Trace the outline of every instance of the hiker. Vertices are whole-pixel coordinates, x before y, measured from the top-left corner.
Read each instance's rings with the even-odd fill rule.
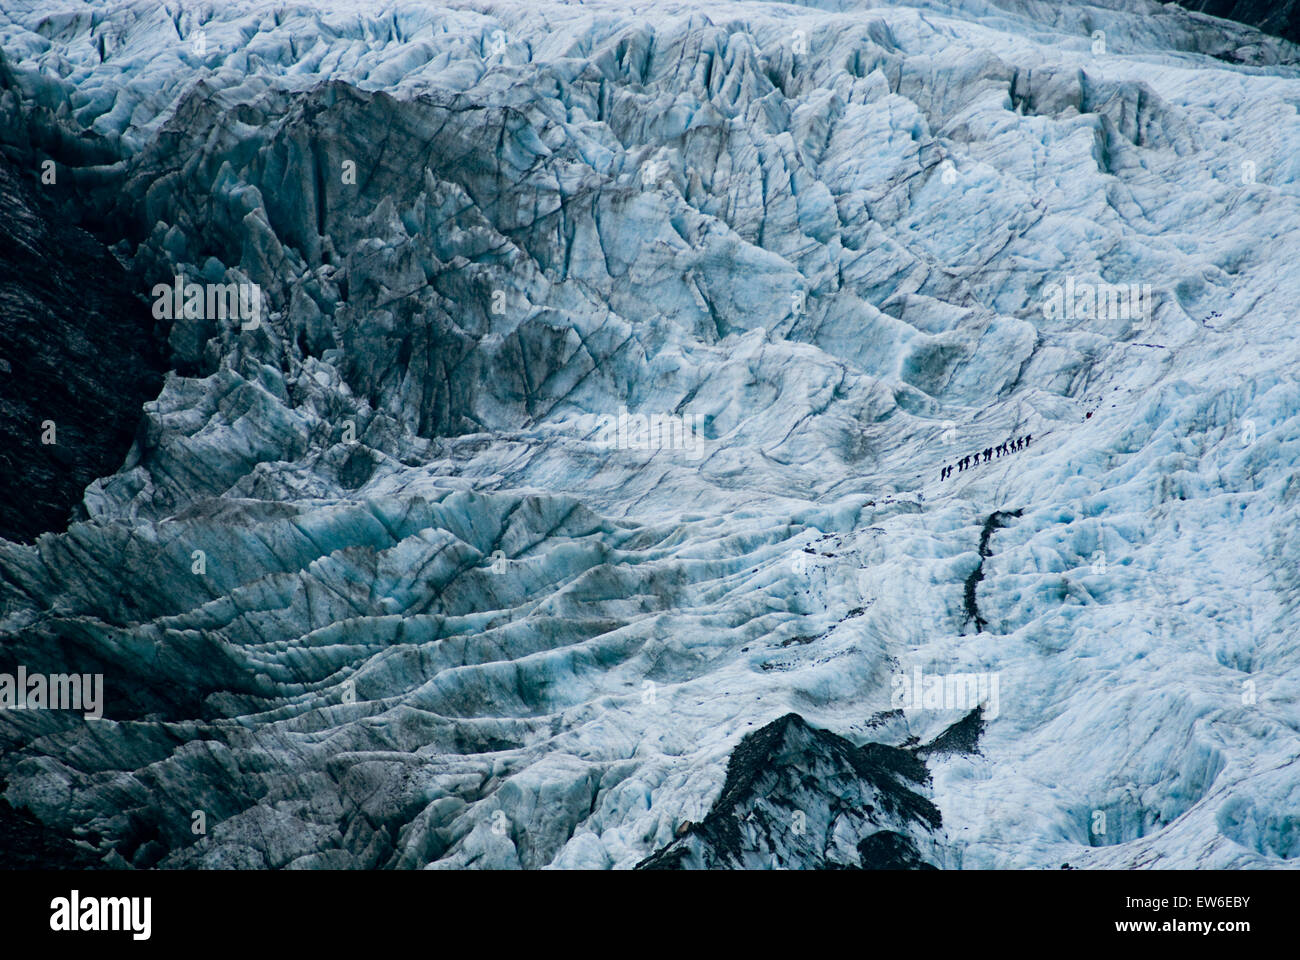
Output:
[[[1032,439],[1032,435],[1026,435],[1025,440],[1025,445],[1028,446],[1028,445]]]
[[[992,447],[989,447],[984,450],[984,459],[986,463],[990,461],[992,457]]]

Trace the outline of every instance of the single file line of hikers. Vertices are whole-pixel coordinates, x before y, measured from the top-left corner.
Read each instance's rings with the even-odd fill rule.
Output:
[[[1032,435],[1028,434],[1022,437],[1005,441],[1001,444],[988,447],[981,451],[977,451],[960,459],[954,464],[945,465],[941,470],[941,482],[955,471],[962,472],[967,469],[972,469],[982,461],[987,464],[990,460],[1025,449],[1032,440]]]

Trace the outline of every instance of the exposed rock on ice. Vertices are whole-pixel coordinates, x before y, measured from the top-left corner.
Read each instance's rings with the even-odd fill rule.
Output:
[[[797,714],[789,714],[744,737],[729,759],[726,781],[715,804],[701,823],[684,825],[679,838],[637,866],[643,869],[791,868],[933,869],[939,855],[931,835],[943,822],[938,809],[911,788],[928,779],[924,764],[909,752],[876,743],[860,748],[829,732],[810,728]],[[927,860],[918,848],[918,839],[926,847]]]
[[[66,225],[48,211],[10,162],[0,156],[0,317],[0,527],[0,536],[29,542],[42,532],[66,530],[69,519],[79,510],[86,486],[96,478],[118,471],[132,446],[142,404],[156,396],[162,381],[162,355],[147,309],[138,304],[125,271],[88,233]]]

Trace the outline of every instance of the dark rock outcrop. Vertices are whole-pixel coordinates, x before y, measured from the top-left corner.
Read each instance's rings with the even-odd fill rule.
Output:
[[[1179,5],[1187,9],[1250,25],[1295,43],[1300,43],[1300,3],[1295,0],[1184,0]]]
[[[0,537],[28,541],[45,531],[63,531],[90,481],[121,468],[142,418],[141,405],[158,394],[161,384],[161,362],[149,307],[134,296],[126,274],[110,253],[85,231],[65,223],[51,212],[7,160],[0,160],[0,283]]]
[[[813,727],[793,712],[744,737],[732,754],[722,792],[703,822],[688,824],[673,842],[639,864],[638,869],[790,868],[803,869],[936,869],[940,856],[936,835],[942,821],[939,809],[913,789],[928,780],[925,764],[912,752],[875,743],[859,748],[840,736]]]

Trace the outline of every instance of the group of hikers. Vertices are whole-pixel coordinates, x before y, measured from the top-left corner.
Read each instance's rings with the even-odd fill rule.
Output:
[[[986,448],[982,451],[978,451],[942,468],[940,480],[944,480],[954,472],[954,468],[959,472],[972,467],[981,462],[981,455],[985,464],[995,457],[1000,457],[1026,448],[1032,439],[1032,435],[1026,435],[1015,440],[1010,439],[999,445]]]

